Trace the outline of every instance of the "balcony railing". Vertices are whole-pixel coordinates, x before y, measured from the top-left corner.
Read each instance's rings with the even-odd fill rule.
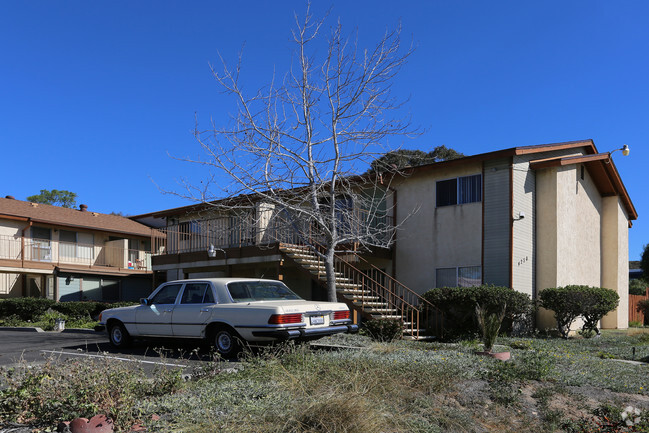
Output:
[[[219,217],[205,220],[184,222],[167,226],[158,230],[165,235],[155,240],[154,254],[172,254],[205,251],[212,245],[217,248],[238,248],[250,246],[265,246],[277,243],[298,244],[304,244],[306,239],[315,243],[322,243],[322,232],[315,223],[296,221],[291,221],[278,215],[274,215],[270,218],[256,217]],[[355,233],[364,235],[368,232],[374,230],[378,242],[386,242],[393,234],[393,219],[387,215],[372,215],[371,219],[359,211],[355,211],[349,222],[341,218],[338,225],[339,234],[354,239]]]
[[[151,271],[151,253],[141,250],[125,248],[113,245],[99,245],[56,241],[17,237],[4,235],[0,235],[0,259],[9,260],[16,260],[60,264],[78,265],[91,267],[96,266],[111,267],[123,269],[129,269]]]

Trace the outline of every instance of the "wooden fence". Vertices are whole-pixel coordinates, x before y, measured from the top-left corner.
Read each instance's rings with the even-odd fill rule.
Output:
[[[649,321],[649,318],[645,318],[643,313],[637,311],[637,307],[640,301],[644,300],[649,299],[649,288],[647,288],[645,295],[629,295],[629,322],[639,322],[643,324],[647,323],[645,320]]]

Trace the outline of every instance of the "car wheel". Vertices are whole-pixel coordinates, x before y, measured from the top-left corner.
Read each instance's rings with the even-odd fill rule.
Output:
[[[122,348],[128,346],[130,340],[130,336],[124,326],[120,323],[111,324],[108,332],[111,345],[117,348]]]
[[[239,343],[239,338],[233,331],[224,328],[220,328],[215,332],[213,340],[215,348],[220,355],[227,358],[235,356],[239,352],[240,348]]]

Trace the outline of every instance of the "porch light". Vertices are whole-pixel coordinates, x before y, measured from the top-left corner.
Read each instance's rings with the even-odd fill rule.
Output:
[[[224,249],[220,248],[217,248],[212,244],[211,243],[207,251],[208,257],[213,258],[215,258],[217,254],[217,251],[221,251],[224,255],[226,262],[227,260],[227,253]]]

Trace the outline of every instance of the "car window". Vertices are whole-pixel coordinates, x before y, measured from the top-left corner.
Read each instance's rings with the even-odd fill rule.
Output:
[[[205,297],[204,295],[203,303],[209,304],[213,304],[216,303],[213,292],[210,285],[208,284],[206,288]]]
[[[155,295],[150,299],[149,304],[173,304],[182,286],[181,284],[170,284],[165,286]]]
[[[211,288],[208,283],[187,283],[183,292],[181,299],[181,304],[191,304],[210,303],[214,303]]]
[[[258,281],[246,281],[244,282],[237,282],[229,283],[227,287],[234,302],[268,301],[277,300],[297,300],[302,299],[282,283],[278,282]]]

